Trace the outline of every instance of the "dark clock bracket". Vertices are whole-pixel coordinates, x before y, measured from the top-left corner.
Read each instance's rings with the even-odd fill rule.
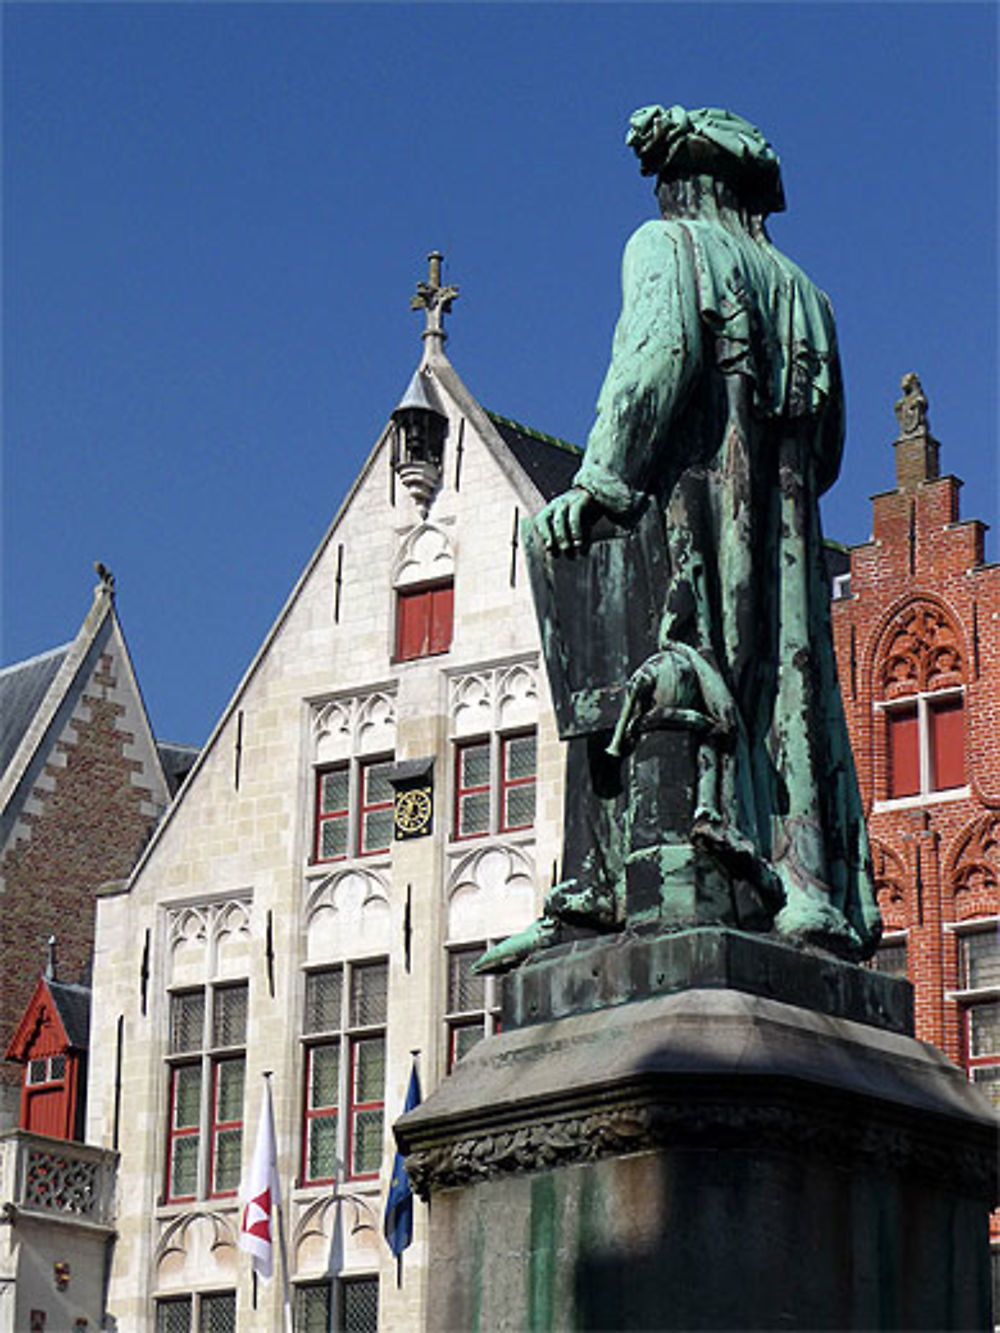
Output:
[[[434,801],[434,756],[426,758],[401,761],[394,764],[388,776],[394,790],[394,837],[397,842],[430,835],[433,831]]]

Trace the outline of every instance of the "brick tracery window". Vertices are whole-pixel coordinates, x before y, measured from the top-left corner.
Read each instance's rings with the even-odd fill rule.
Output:
[[[943,608],[927,602],[916,602],[905,607],[890,624],[883,638],[876,671],[877,711],[884,744],[884,769],[878,794],[881,800],[929,800],[941,793],[962,790],[966,783],[964,661],[959,635]]]
[[[936,793],[964,787],[966,781],[965,768],[964,703],[962,693],[949,692],[944,694],[920,694],[904,703],[888,706],[884,709],[887,744],[887,799],[899,799]]]

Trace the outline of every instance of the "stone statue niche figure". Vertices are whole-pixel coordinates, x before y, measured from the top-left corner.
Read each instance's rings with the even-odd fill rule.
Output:
[[[622,268],[623,304],[594,424],[573,486],[524,525],[523,534],[560,733],[568,742],[563,879],[549,892],[541,920],[487,952],[477,971],[504,971],[552,944],[622,928],[656,931],[711,924],[768,932],[854,960],[872,955],[881,932],[864,821],[836,677],[817,499],[839,474],[844,432],[843,397],[834,323],[828,299],[768,238],[763,219],[785,207],[778,158],[758,129],[726,110],[653,106],[632,115],[627,138],[645,175],[655,175],[661,219],[642,224],[626,244]]]

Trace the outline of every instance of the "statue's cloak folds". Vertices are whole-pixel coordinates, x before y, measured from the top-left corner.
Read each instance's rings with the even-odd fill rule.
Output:
[[[831,911],[849,923],[867,954],[877,941],[879,929],[865,828],[838,686],[829,623],[829,587],[824,573],[818,499],[838,475],[843,443],[843,400],[834,324],[828,300],[795,265],[763,238],[701,219],[647,222],[630,238],[623,260],[623,306],[592,432],[576,479],[633,538],[613,557],[622,567],[611,581],[582,578],[605,598],[605,607],[575,608],[589,617],[586,634],[600,641],[603,623],[617,638],[605,658],[612,670],[599,680],[589,668],[566,689],[567,643],[581,633],[561,633],[545,618],[559,607],[539,608],[563,735],[580,735],[608,724],[608,699],[622,687],[621,668],[638,664],[621,639],[649,640],[650,605],[654,635],[687,642],[717,668],[736,700],[742,724],[736,757],[736,808],[730,818],[777,870],[787,898],[778,927],[791,931],[821,926]],[[553,564],[529,541],[536,593],[552,586]],[[603,846],[572,859],[615,875],[615,847]],[[589,821],[594,841],[602,842],[600,818]]]

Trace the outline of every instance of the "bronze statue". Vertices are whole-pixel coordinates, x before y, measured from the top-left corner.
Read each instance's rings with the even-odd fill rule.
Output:
[[[632,115],[627,140],[655,182],[661,217],[638,228],[624,249],[622,310],[594,425],[574,485],[525,526],[525,541],[560,732],[569,744],[563,880],[549,893],[540,922],[485,954],[478,970],[500,972],[573,933],[717,923],[769,932],[854,959],[870,955],[880,936],[866,833],[836,678],[817,500],[839,474],[844,432],[843,397],[834,323],[828,299],[767,237],[765,217],[785,207],[778,158],[757,128],[725,110],[653,106]]]

